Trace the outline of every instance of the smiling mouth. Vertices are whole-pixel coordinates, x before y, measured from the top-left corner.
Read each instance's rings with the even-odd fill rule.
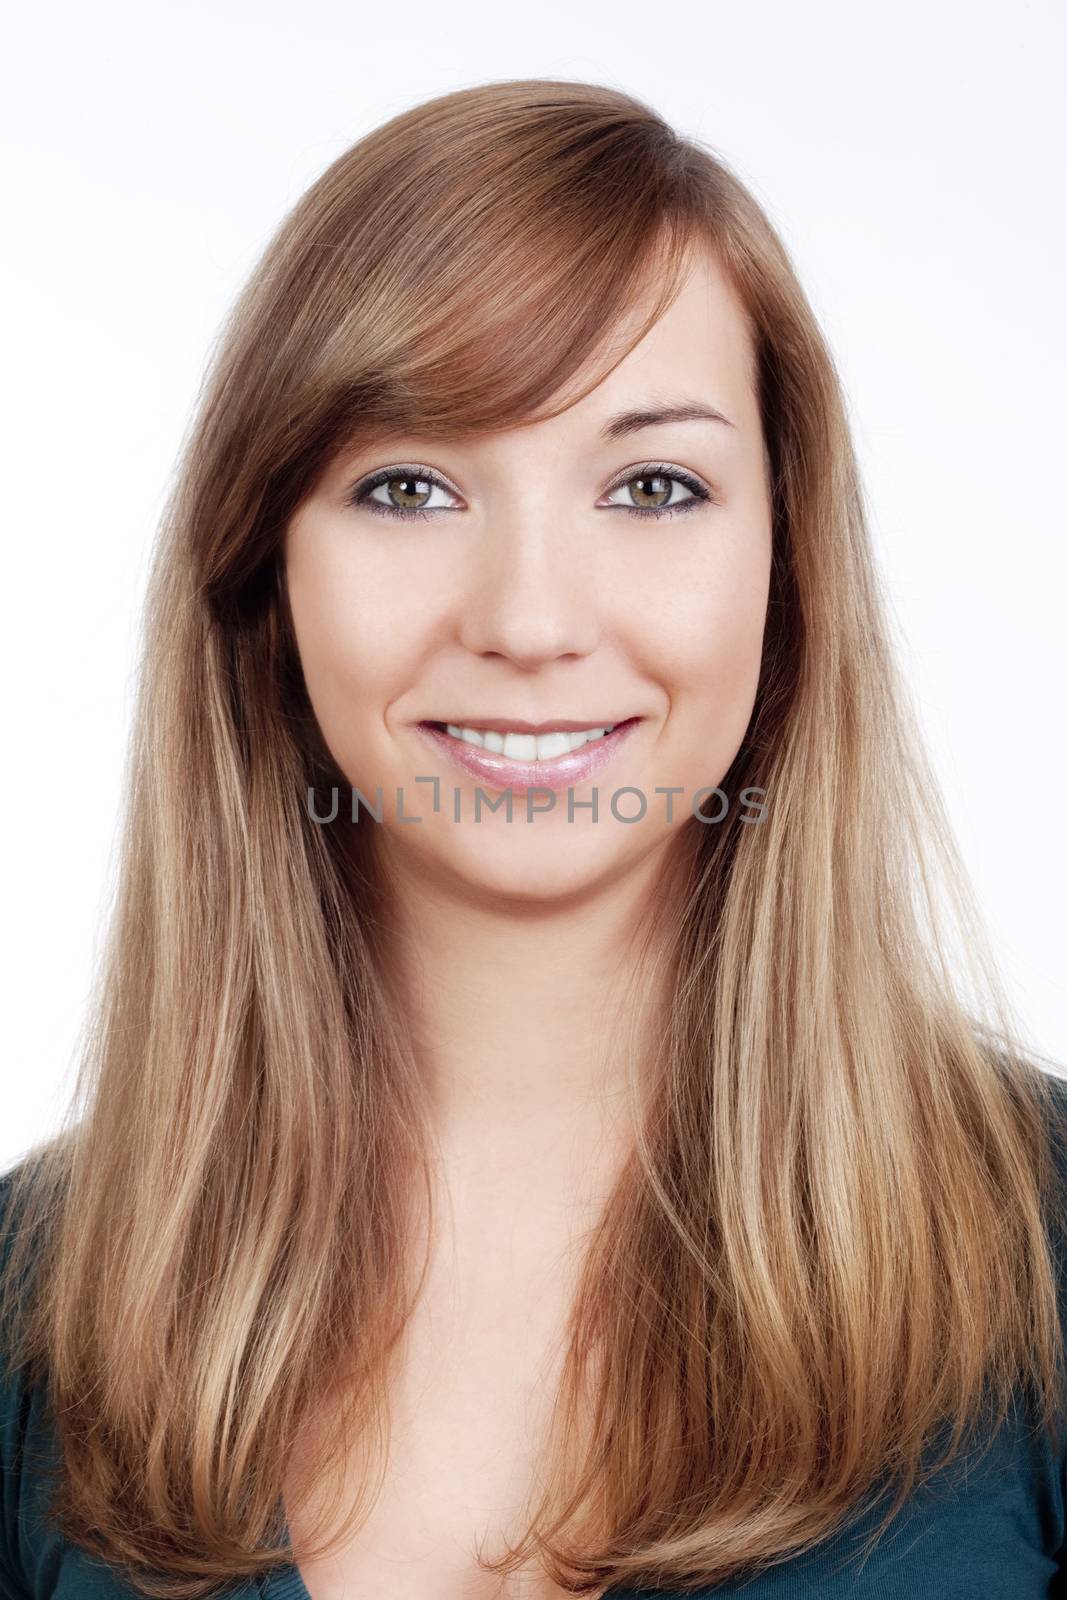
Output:
[[[560,790],[584,783],[607,764],[646,719],[635,715],[618,722],[586,727],[576,724],[544,728],[538,733],[509,729],[501,722],[497,728],[481,728],[428,720],[415,724],[421,737],[430,743],[453,765],[489,788],[520,790],[545,787]]]
[[[606,722],[597,726],[581,727],[573,724],[569,727],[550,728],[536,734],[525,731],[427,721],[422,725],[469,746],[506,759],[524,763],[553,761],[602,742],[612,733],[641,719],[632,717],[620,722]]]

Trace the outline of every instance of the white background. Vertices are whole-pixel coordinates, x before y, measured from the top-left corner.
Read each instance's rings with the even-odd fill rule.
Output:
[[[338,153],[391,114],[439,92],[497,78],[543,76],[602,81],[637,94],[728,161],[780,229],[831,344],[845,386],[895,628],[951,816],[1011,996],[1031,1042],[1067,1069],[1064,806],[1065,281],[1063,91],[1067,11],[1055,1],[842,3],[558,4],[419,3],[377,8],[319,2],[67,4],[22,8],[6,30],[4,248],[4,680],[7,684],[3,816],[5,1028],[0,1167],[52,1126],[67,1095],[113,857],[142,588],[155,526],[212,341],[227,309],[283,214]]]

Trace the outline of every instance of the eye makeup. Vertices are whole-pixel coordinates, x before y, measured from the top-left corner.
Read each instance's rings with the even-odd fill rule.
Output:
[[[359,480],[346,495],[346,504],[402,520],[410,520],[434,517],[455,507],[398,507],[373,498],[376,489],[393,482],[428,485],[451,494],[456,492],[435,470],[417,464],[401,463],[375,472]],[[647,518],[667,517],[702,504],[719,504],[717,497],[701,479],[686,469],[662,462],[649,462],[629,469],[604,492],[610,494],[644,478],[662,478],[687,490],[688,498],[653,507],[627,505],[605,506],[600,509],[621,510],[632,516]]]

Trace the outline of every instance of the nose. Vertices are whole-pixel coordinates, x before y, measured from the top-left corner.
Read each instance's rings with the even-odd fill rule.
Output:
[[[564,517],[546,515],[542,496],[540,505],[510,506],[491,519],[471,556],[470,576],[463,593],[460,638],[465,647],[476,654],[503,657],[528,670],[555,658],[587,655],[595,649],[601,632],[591,566],[592,540],[583,545],[581,529]]]

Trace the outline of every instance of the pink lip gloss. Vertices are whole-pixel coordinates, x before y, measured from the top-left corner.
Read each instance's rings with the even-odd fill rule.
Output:
[[[520,791],[530,788],[545,788],[559,791],[583,783],[608,762],[644,719],[638,716],[617,724],[613,730],[600,739],[571,752],[543,761],[516,760],[461,740],[428,721],[415,724],[420,735],[455,766],[478,780],[485,788]]]

